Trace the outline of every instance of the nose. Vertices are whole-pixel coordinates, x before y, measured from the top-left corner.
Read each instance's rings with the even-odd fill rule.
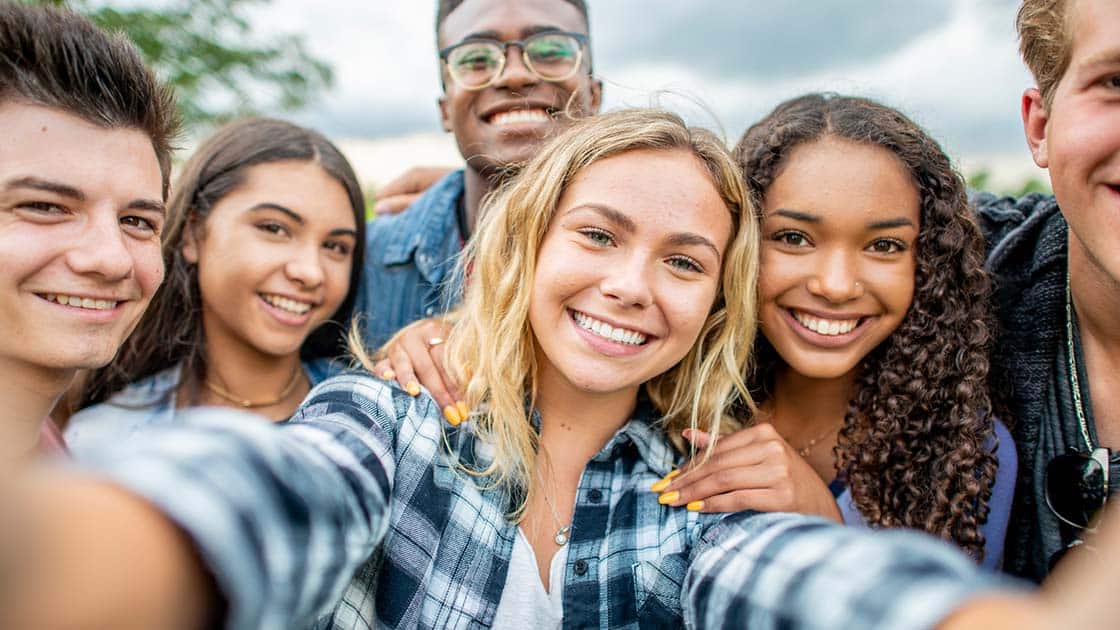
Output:
[[[524,61],[521,45],[509,45],[505,49],[506,60],[504,67],[495,82],[495,86],[513,89],[534,85],[537,81],[536,75],[530,71]]]
[[[859,281],[858,263],[850,253],[845,251],[835,251],[830,254],[817,257],[816,266],[807,284],[808,291],[812,294],[823,298],[829,302],[838,304],[859,298],[865,293],[863,283]]]
[[[106,208],[99,211],[95,209],[88,214],[89,220],[83,224],[80,235],[72,240],[66,256],[67,266],[77,274],[96,277],[105,281],[117,281],[130,278],[134,271],[134,257],[126,241],[128,237],[123,233],[116,211],[110,208]]]
[[[607,297],[623,307],[628,308],[643,308],[649,306],[653,300],[653,293],[649,276],[651,269],[642,256],[632,256],[619,265],[613,265],[604,275],[600,283],[600,290]]]
[[[299,248],[285,266],[285,273],[288,278],[305,289],[315,289],[323,283],[325,276],[320,257],[320,249],[318,243],[310,243]]]

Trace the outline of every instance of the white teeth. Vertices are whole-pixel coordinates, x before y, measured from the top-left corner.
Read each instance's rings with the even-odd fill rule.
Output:
[[[118,303],[117,301],[88,298],[58,294],[45,294],[45,298],[49,301],[57,303],[61,305],[93,310],[112,310]]]
[[[313,305],[309,303],[297,301],[277,295],[269,294],[261,294],[262,298],[268,303],[273,306],[297,315],[301,315],[309,311]]]
[[[619,343],[630,345],[640,345],[646,342],[647,336],[639,332],[622,328],[616,328],[580,312],[572,311],[577,324],[582,328],[588,330],[601,337]]]
[[[530,109],[528,110],[515,110],[500,112],[492,116],[490,120],[490,124],[495,125],[548,122],[549,118],[548,114],[542,109]]]
[[[821,335],[832,336],[846,334],[852,331],[859,323],[859,319],[845,320],[831,320],[818,318],[795,311],[792,311],[795,319],[803,326],[808,329]]]

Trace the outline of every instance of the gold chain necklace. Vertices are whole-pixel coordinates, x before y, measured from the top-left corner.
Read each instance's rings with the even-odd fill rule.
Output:
[[[808,456],[812,450],[819,442],[839,429],[840,425],[839,423],[828,428],[826,432],[820,434],[810,440],[802,447],[798,448],[791,445],[800,457],[804,458]]]
[[[302,370],[302,366],[297,365],[297,367],[288,383],[280,393],[273,399],[257,402],[242,398],[236,396],[227,390],[207,379],[204,382],[207,388],[215,394],[245,409],[273,406],[285,400],[294,390],[299,380]]]

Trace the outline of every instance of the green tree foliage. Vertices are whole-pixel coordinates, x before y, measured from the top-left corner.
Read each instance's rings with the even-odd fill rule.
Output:
[[[1051,188],[1046,182],[1037,177],[1030,177],[1016,185],[995,190],[991,189],[991,174],[989,170],[982,168],[967,176],[966,184],[970,189],[988,191],[996,194],[1014,197],[1020,197],[1029,193],[1036,192],[1051,194]]]
[[[252,31],[246,12],[255,5],[267,5],[270,0],[171,0],[115,6],[94,0],[38,0],[44,3],[71,7],[110,31],[124,31],[160,76],[176,87],[181,114],[189,128],[212,125],[234,118],[261,112],[290,111],[304,106],[318,93],[331,85],[333,78],[331,68],[308,53],[301,37],[288,34],[271,34],[266,38],[257,37]]]

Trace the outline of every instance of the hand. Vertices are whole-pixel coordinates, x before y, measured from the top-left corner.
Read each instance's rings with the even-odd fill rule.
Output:
[[[450,322],[437,318],[418,320],[402,329],[382,347],[381,352],[385,357],[374,365],[373,372],[375,376],[385,379],[395,379],[407,391],[414,396],[419,394],[421,385],[427,389],[439,405],[449,423],[457,425],[469,416],[469,410],[463,402],[458,387],[445,370],[444,342],[451,330]]]
[[[404,173],[387,184],[378,191],[378,199],[374,206],[374,212],[379,215],[400,213],[409,207],[418,197],[435,183],[454,169],[447,167],[435,167],[423,166],[410,168]]]
[[[694,467],[692,462],[682,466],[678,474],[673,474],[654,485],[653,490],[661,493],[659,500],[663,503],[675,506],[683,505],[692,511],[715,512],[734,512],[750,509],[769,512],[793,512],[821,516],[842,523],[842,516],[835,499],[816,471],[790,447],[769,423],[761,423],[720,438],[710,458],[702,464]],[[689,430],[684,431],[684,437],[700,449],[706,448],[711,438],[706,432]]]

